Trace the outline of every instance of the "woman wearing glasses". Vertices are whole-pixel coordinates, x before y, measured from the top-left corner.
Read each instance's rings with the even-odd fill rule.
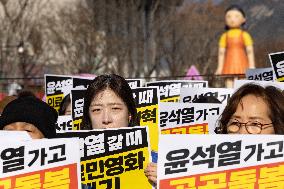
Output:
[[[284,94],[278,89],[272,86],[263,87],[255,84],[246,84],[237,90],[234,94],[230,99],[228,103],[221,116],[218,127],[217,133],[224,134],[284,134]]]
[[[230,99],[219,120],[218,125],[216,129],[216,133],[221,134],[284,134],[284,94],[278,89],[272,86],[263,87],[255,84],[246,84],[237,90]],[[151,169],[152,180],[156,181],[157,167],[150,167],[147,169]]]

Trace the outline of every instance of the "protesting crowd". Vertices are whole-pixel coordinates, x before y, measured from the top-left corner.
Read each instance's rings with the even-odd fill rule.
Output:
[[[41,100],[29,91],[20,91],[17,95],[9,96],[1,101],[0,130],[0,188],[9,189],[65,188],[70,189],[149,189],[153,188],[168,189],[256,189],[284,189],[284,151],[283,147],[284,121],[284,89],[282,65],[278,59],[274,61],[273,57],[281,55],[283,63],[284,59],[284,52],[269,54],[272,66],[268,68],[255,68],[252,52],[252,42],[248,33],[240,31],[240,25],[235,26],[228,24],[235,32],[222,35],[219,52],[220,59],[216,74],[235,74],[241,69],[247,69],[246,79],[226,81],[227,88],[211,88],[205,80],[164,80],[148,82],[142,79],[127,78],[114,74],[104,74],[93,77],[85,77],[66,75],[45,74],[45,95]],[[226,39],[232,45],[240,43],[231,39],[231,35],[240,34],[245,36],[246,53],[249,57],[247,61],[240,64],[231,62],[225,56],[225,51],[231,53],[227,46]],[[242,22],[245,22],[245,13],[237,7],[232,7],[225,12],[239,15]],[[237,57],[246,56],[239,51]]]
[[[195,80],[169,80],[143,83],[141,79],[126,79],[114,74],[97,76],[96,79],[62,75],[45,75],[46,85],[45,102],[35,96],[31,92],[23,91],[16,96],[4,107],[0,117],[0,128],[3,132],[3,143],[8,146],[1,146],[2,175],[0,181],[10,183],[6,186],[27,188],[31,183],[46,184],[47,171],[57,172],[59,182],[50,182],[51,186],[71,188],[150,188],[154,187],[165,188],[179,188],[189,186],[195,186],[209,188],[215,185],[209,175],[224,174],[230,177],[221,182],[224,189],[237,181],[229,179],[237,179],[239,184],[246,173],[238,172],[240,179],[234,175],[239,165],[244,171],[262,169],[262,165],[274,166],[273,170],[280,168],[279,177],[283,168],[283,139],[277,136],[284,134],[284,95],[282,91],[284,86],[281,82],[269,81],[236,80],[234,89],[222,88],[209,88],[207,81]],[[255,174],[255,181],[250,181],[247,185],[260,185],[261,177]],[[228,138],[223,134],[246,134],[244,135],[234,135]],[[247,157],[244,151],[253,148]],[[16,131],[25,131],[29,136],[23,135]],[[39,173],[38,181],[34,178]],[[19,182],[27,178],[27,182]],[[277,179],[274,184],[280,184]],[[16,161],[21,157],[22,161]],[[33,178],[32,182],[28,181]]]

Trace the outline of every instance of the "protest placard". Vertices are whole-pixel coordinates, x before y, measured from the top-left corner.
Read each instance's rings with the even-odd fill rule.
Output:
[[[80,167],[79,140],[77,139],[39,139],[41,140],[18,141],[9,141],[1,140],[0,151],[0,188],[6,189],[17,188],[27,189],[32,188],[55,188],[78,189],[81,187]]]
[[[133,89],[132,88],[133,95],[136,105],[137,112],[137,116],[141,126],[148,126],[150,134],[151,146],[152,150],[157,152],[158,148],[158,137],[159,133],[158,124],[158,105],[159,101],[158,88],[156,87],[141,87]]]
[[[158,169],[158,187],[161,189],[181,189],[190,188],[207,189],[216,188],[220,189],[239,188],[250,188],[254,189],[259,188],[284,188],[284,175],[283,136],[279,135],[160,135]]]
[[[182,103],[164,102],[159,103],[159,126],[161,134],[205,134],[214,133],[215,128],[213,124],[211,128],[209,128],[209,119],[216,121],[219,116],[222,112],[225,106],[221,104],[197,103]]]
[[[72,76],[56,75],[49,74],[45,74],[44,76],[45,80],[45,87],[46,103],[58,111],[60,106],[60,104],[63,99],[66,95],[70,93],[70,92],[73,87],[73,81]]]
[[[67,133],[61,133],[60,137],[79,137],[80,141],[81,165],[81,179],[83,184],[89,185],[97,189],[104,189],[108,188],[119,189],[131,189],[135,186],[135,189],[146,189],[152,187],[144,173],[144,170],[149,162],[150,157],[148,137],[148,127],[136,127],[113,129],[82,131],[75,131]]]
[[[85,96],[86,89],[81,89],[83,90],[71,90],[71,98],[72,116],[72,130],[80,130],[83,118],[84,99],[84,94]]]
[[[181,88],[191,88],[189,87],[203,88],[208,86],[208,81],[192,80],[163,80],[165,81],[161,81],[147,82],[146,85],[148,87],[158,87],[159,89],[159,94],[161,103],[162,102],[177,102],[179,101],[180,91]]]
[[[201,98],[213,98],[217,99],[215,103],[218,101],[223,104],[227,104],[227,102],[230,98],[234,90],[230,88],[181,88],[180,101],[180,102],[187,103],[192,103],[199,100]],[[210,100],[213,101],[213,99]],[[212,103],[214,102],[209,102]]]
[[[44,75],[45,81],[45,87],[46,103],[58,111],[60,107],[60,104],[65,96],[69,94],[70,94],[72,89],[82,89],[80,90],[86,89],[91,82],[92,82],[92,78],[86,77],[73,76],[63,75],[46,74]]]
[[[143,87],[143,79],[126,79],[127,82],[131,89],[134,89],[138,87]]]
[[[72,130],[72,116],[70,115],[65,115],[63,116],[58,116],[57,122],[56,125],[56,133],[60,133]]]
[[[0,137],[1,141],[4,140],[16,140],[14,139],[21,140],[28,140],[32,139],[31,136],[27,133],[29,132],[23,131],[12,131],[4,130],[0,130]]]
[[[73,82],[73,88],[71,89],[81,89],[79,90],[87,89],[90,84],[92,83],[94,78],[92,77],[86,77],[72,76]]]
[[[275,53],[270,53],[269,56],[270,62],[272,66],[274,73],[275,76],[277,81],[281,82],[284,81],[284,52],[277,52]]]
[[[274,75],[272,67],[267,67],[269,68],[263,68],[247,69],[246,72],[246,79],[251,80],[270,81],[274,81],[275,79],[274,80]]]

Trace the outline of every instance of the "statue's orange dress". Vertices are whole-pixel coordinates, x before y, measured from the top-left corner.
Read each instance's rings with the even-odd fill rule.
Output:
[[[224,66],[223,64],[222,74],[244,74],[247,68],[248,69],[249,68],[248,59],[246,52],[246,48],[247,44],[245,44],[244,36],[244,32],[240,30],[240,32],[238,31],[239,34],[235,36],[230,36],[229,33],[225,33],[226,37],[226,42],[225,49],[226,47],[225,55]],[[245,32],[245,35],[249,35],[249,34]]]

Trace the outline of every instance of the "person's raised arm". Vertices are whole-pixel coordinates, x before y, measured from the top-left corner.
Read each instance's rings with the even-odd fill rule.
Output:
[[[255,65],[254,52],[253,46],[247,46],[246,49],[248,60],[250,70],[251,69],[255,68]]]
[[[144,172],[145,172],[146,177],[150,180],[149,181],[155,185],[157,184],[157,164],[152,162],[153,163],[149,163],[147,166],[147,167]]]
[[[218,58],[218,66],[216,71],[215,74],[219,75],[223,72],[222,71],[224,64],[225,53],[226,49],[222,47],[219,47]]]

